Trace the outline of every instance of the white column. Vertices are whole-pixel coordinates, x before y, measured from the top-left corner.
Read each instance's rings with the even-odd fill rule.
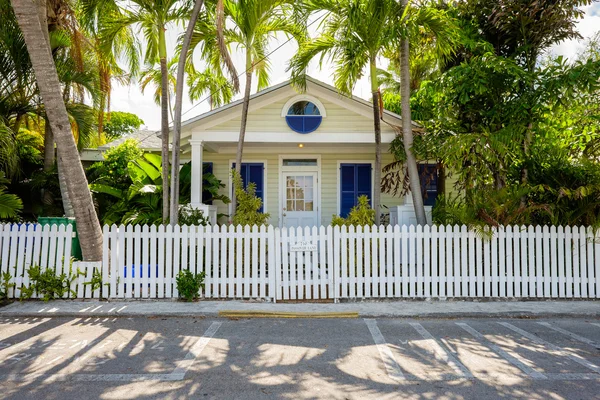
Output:
[[[191,202],[192,206],[197,206],[203,203],[202,202],[203,160],[203,141],[190,141],[192,151],[191,152]]]

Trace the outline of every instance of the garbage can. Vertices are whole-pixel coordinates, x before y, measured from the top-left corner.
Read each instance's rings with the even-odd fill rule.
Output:
[[[71,246],[71,256],[78,260],[82,260],[82,255],[80,243],[77,232],[77,228],[75,218],[63,217],[38,217],[38,223],[42,225],[58,225],[56,226],[65,225],[71,225],[73,230],[73,236]]]

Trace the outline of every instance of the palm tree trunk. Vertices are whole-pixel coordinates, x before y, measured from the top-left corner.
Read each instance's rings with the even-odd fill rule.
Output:
[[[161,140],[162,144],[161,148],[162,166],[162,185],[163,197],[162,214],[163,224],[169,223],[169,119],[168,81],[167,58],[166,49],[165,30],[162,26],[159,31],[159,51],[161,75]],[[177,221],[172,221],[172,223],[177,223]]]
[[[380,225],[381,215],[380,211],[381,207],[381,173],[382,167],[381,152],[381,118],[380,95],[376,69],[376,58],[372,56],[370,64],[370,74],[372,97],[374,123],[375,145],[376,146],[374,172],[373,200],[373,208],[375,211],[375,224]]]
[[[235,168],[236,174],[241,175],[241,170],[246,129],[249,105],[252,82],[253,68],[251,56],[249,50],[250,46],[246,46],[246,82],[241,119],[241,124],[236,157],[236,163]],[[232,214],[230,218],[231,221],[236,212],[237,202],[235,194],[235,190],[232,190]]]
[[[415,212],[417,223],[422,226],[427,225],[427,221],[424,208],[420,178],[417,165],[416,158],[412,150],[413,142],[412,122],[410,104],[410,76],[409,53],[409,40],[407,36],[402,36],[400,46],[400,53],[401,63],[400,67],[401,77],[401,111],[402,123],[403,141],[407,159],[406,163],[409,176],[409,181]],[[408,0],[401,0],[402,10],[406,8],[408,4]]]
[[[59,162],[64,164],[64,174],[70,199],[74,208],[84,260],[89,261],[100,261],[102,257],[102,231],[93,204],[87,181],[71,129],[66,107],[61,96],[61,87],[48,42],[44,38],[44,31],[47,27],[42,27],[38,15],[39,2],[12,0],[11,2],[26,43],[37,82],[38,87],[45,106],[47,116],[57,145]]]
[[[64,213],[65,217],[71,218],[76,216],[75,215],[73,207],[68,191],[64,161],[61,157],[57,157],[57,166],[58,172],[59,184],[63,206]]]
[[[184,38],[178,62],[175,95],[175,112],[172,151],[172,161],[171,165],[175,166],[171,174],[171,192],[170,215],[170,221],[177,221],[179,210],[179,182],[180,176],[178,167],[180,162],[180,145],[181,133],[182,105],[185,65],[189,48],[196,23],[201,9],[203,5],[203,0],[196,0]],[[192,176],[192,179],[202,179],[202,176],[198,177]]]

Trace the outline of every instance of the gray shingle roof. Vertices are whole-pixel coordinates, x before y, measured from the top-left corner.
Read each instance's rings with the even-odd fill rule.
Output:
[[[121,144],[125,141],[129,139],[134,139],[138,141],[141,149],[146,150],[161,150],[161,143],[160,132],[151,130],[140,129],[130,134],[98,147],[99,150],[106,150],[112,148]]]

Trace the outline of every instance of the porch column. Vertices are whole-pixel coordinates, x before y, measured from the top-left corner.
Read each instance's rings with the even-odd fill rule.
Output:
[[[191,147],[191,202],[192,206],[197,206],[203,203],[202,202],[203,160],[203,141],[190,141]]]

